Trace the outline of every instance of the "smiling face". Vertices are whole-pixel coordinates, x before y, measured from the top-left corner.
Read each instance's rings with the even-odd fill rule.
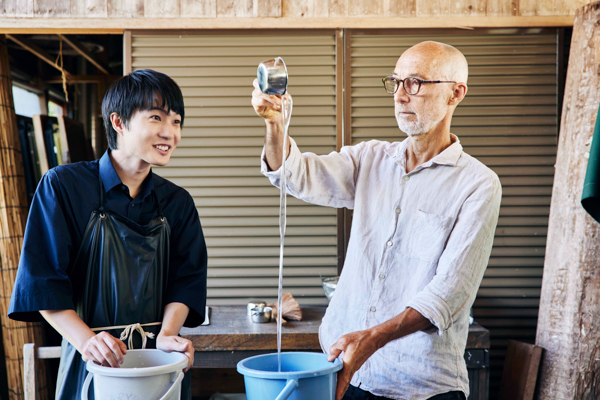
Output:
[[[169,162],[171,155],[181,139],[181,116],[172,110],[169,113],[164,109],[157,107],[148,110],[136,110],[133,114],[126,126],[122,124],[122,128],[118,135],[118,150],[131,159],[139,159],[140,162],[151,165],[165,166]]]
[[[395,114],[399,128],[410,136],[416,136],[424,134],[446,125],[449,127],[451,117],[456,105],[452,100],[455,85],[451,83],[423,83],[417,95],[408,95],[401,84],[394,96],[395,104]],[[466,82],[466,78],[462,72],[466,66],[466,61],[459,51],[449,46],[433,42],[424,42],[412,47],[403,53],[397,63],[392,75],[401,79],[409,77],[415,77],[424,80],[436,80]],[[461,64],[464,59],[464,66]]]

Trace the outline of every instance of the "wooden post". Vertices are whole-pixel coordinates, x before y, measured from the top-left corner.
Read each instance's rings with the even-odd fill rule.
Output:
[[[21,251],[27,214],[27,205],[23,165],[13,100],[8,55],[5,36],[1,34],[0,39],[0,273],[2,281],[0,285],[0,318],[2,322],[2,331],[10,400],[23,399],[24,395],[23,384],[23,347],[25,343],[35,343],[42,345],[43,333],[42,324],[28,324],[8,319],[7,314]],[[38,398],[44,400],[49,398],[44,365],[40,364],[38,371]]]
[[[600,225],[584,211],[581,205],[581,197],[589,150],[599,104],[600,40],[600,28],[596,24],[600,19],[600,2],[594,2],[576,11],[564,99],[561,126],[551,206],[536,343],[545,349],[539,383],[539,400],[570,399],[600,399]]]

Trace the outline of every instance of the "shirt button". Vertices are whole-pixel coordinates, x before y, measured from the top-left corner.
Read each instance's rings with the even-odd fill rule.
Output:
[[[398,214],[402,213],[401,212],[401,209],[399,208],[398,208],[394,211]]]
[[[404,176],[403,180],[404,178],[404,181],[409,181],[410,177],[408,176]]]
[[[388,241],[387,244],[388,247],[391,247],[393,243],[390,241]]]
[[[131,207],[135,207],[135,204],[131,204]]]
[[[383,280],[383,278],[384,280],[386,276],[385,275],[385,274],[381,274],[380,273],[379,278]]]
[[[127,189],[126,188],[125,185],[122,185],[121,188],[123,190]]]
[[[373,306],[371,306],[370,309],[370,311],[375,312],[376,310],[377,309]]]

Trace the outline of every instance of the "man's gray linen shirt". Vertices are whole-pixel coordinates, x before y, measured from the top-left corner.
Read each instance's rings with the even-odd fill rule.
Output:
[[[344,334],[370,328],[391,319],[410,306],[432,322],[433,327],[391,342],[376,352],[355,374],[351,383],[376,395],[405,400],[422,400],[441,393],[456,390],[469,394],[467,368],[463,357],[468,335],[469,313],[489,259],[501,202],[501,185],[496,174],[476,159],[463,152],[459,139],[452,134],[453,143],[441,153],[429,161],[406,174],[406,150],[408,141],[389,143],[375,140],[344,147],[340,151],[321,156],[301,152],[292,138],[290,155],[286,161],[288,193],[295,197],[314,204],[354,210],[351,234],[344,266],[337,288],[323,319],[319,335],[324,352]],[[279,171],[269,171],[263,150],[261,168],[273,185],[279,187]]]

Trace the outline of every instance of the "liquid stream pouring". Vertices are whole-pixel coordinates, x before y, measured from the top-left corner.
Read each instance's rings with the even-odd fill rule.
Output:
[[[286,190],[287,178],[285,164],[286,155],[288,144],[288,130],[293,106],[291,97],[287,94],[288,76],[286,65],[281,56],[276,58],[264,61],[259,64],[257,72],[257,78],[259,87],[262,92],[269,95],[278,95],[282,96],[282,113],[284,124],[284,136],[282,152],[282,164],[280,170],[280,209],[279,218],[280,240],[279,276],[278,289],[277,318],[277,333],[278,367],[281,372],[281,347],[282,303],[283,261],[285,232],[286,226]]]

